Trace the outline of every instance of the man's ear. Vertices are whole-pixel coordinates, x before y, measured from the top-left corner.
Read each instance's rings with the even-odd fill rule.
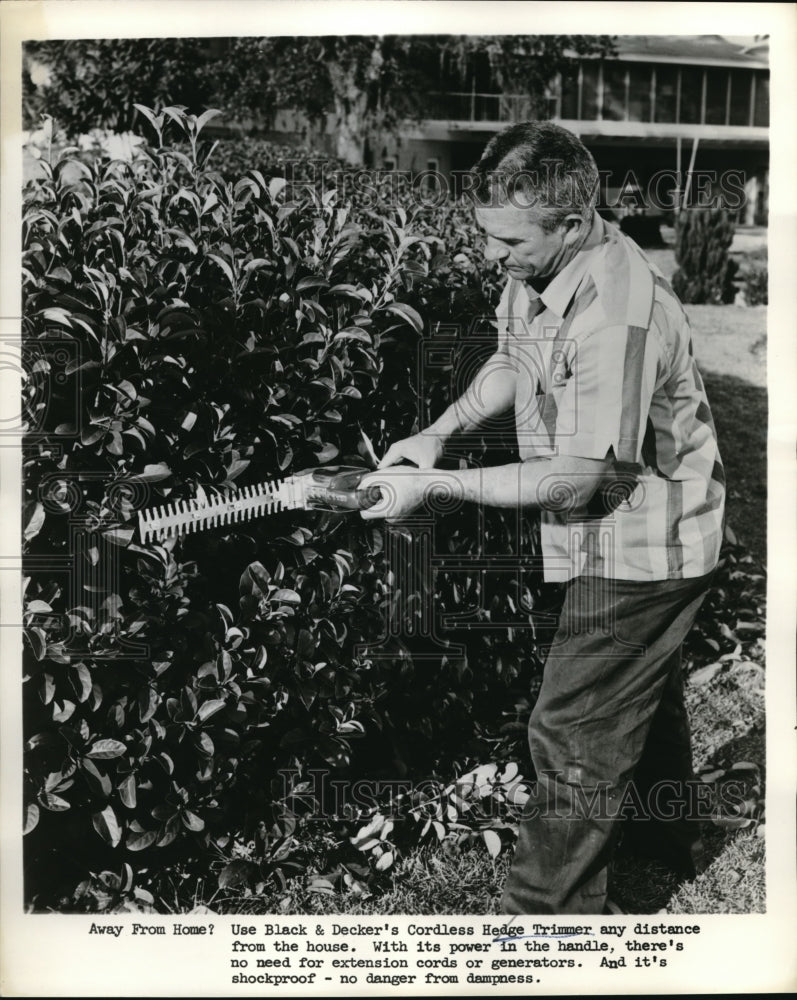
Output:
[[[560,224],[565,229],[564,240],[567,243],[572,243],[577,240],[582,230],[584,223],[584,215],[574,212],[567,215]]]

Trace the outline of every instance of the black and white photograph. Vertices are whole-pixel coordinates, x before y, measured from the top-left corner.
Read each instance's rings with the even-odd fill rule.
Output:
[[[296,3],[188,3],[50,0],[41,18],[10,2],[4,66],[2,321],[3,850],[4,994],[151,994],[155,980],[171,995],[329,995],[654,992],[790,990],[797,982],[787,931],[794,919],[794,306],[783,263],[794,248],[793,139],[787,136],[774,66],[796,32],[792,5],[645,4],[636,17],[626,4]],[[52,933],[63,973],[12,956],[8,942],[34,939]]]

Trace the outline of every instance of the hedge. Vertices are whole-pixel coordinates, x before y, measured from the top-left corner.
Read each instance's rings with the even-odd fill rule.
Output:
[[[438,509],[433,526],[389,529],[350,516],[291,512],[162,544],[142,545],[135,534],[136,510],[148,505],[279,477],[309,466],[338,462],[367,464],[366,438],[378,452],[438,414],[495,339],[488,319],[500,292],[497,271],[479,266],[466,208],[455,203],[406,211],[385,196],[346,199],[317,179],[296,186],[275,170],[218,171],[200,130],[212,116],[142,109],[149,137],[129,164],[67,148],[43,162],[24,192],[23,320],[29,429],[24,444],[25,627],[24,691],[27,901],[35,909],[165,908],[179,878],[254,888],[302,871],[352,885],[389,869],[401,848],[423,836],[482,836],[494,852],[511,833],[505,819],[524,798],[514,757],[525,753],[524,721],[540,668],[545,616],[537,616],[543,591],[536,569],[486,575],[480,557],[537,552],[536,524],[505,512],[459,507]],[[333,781],[407,782],[386,818],[383,795],[329,812],[317,777]],[[454,463],[511,460],[512,434],[497,426],[491,436],[464,440],[447,460]],[[432,338],[445,349],[438,367],[419,363]]]

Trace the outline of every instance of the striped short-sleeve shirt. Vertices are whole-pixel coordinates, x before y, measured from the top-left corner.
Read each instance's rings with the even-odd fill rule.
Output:
[[[659,271],[630,239],[596,216],[597,245],[578,254],[539,295],[523,282],[510,278],[498,308],[499,349],[510,356],[518,378],[514,410],[521,461],[560,455],[597,459],[613,457],[616,481],[600,489],[586,508],[575,506],[567,483],[560,483],[561,509],[542,511],[541,535],[546,580],[561,581],[586,574],[619,579],[651,581],[702,576],[716,567],[722,536],[724,505],[724,474],[705,388],[692,352],[691,334],[686,312]]]

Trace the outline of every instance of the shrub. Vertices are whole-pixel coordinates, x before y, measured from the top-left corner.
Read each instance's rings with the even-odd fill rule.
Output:
[[[413,221],[400,207],[343,205],[336,190],[309,183],[294,191],[280,176],[252,168],[231,179],[217,171],[199,134],[213,112],[195,117],[171,107],[156,115],[142,108],[156,137],[127,164],[65,151],[53,162],[45,158],[25,191],[23,280],[29,428],[24,444],[26,895],[34,907],[164,906],[173,873],[203,877],[214,864],[224,888],[279,878],[310,865],[310,845],[321,835],[342,878],[359,879],[390,867],[381,851],[364,865],[356,829],[380,804],[349,807],[323,824],[309,822],[326,808],[313,777],[450,782],[485,759],[506,761],[518,747],[529,702],[522,697],[541,662],[528,618],[540,605],[536,574],[483,577],[481,554],[536,552],[535,524],[505,512],[443,507],[427,547],[422,534],[366,525],[358,517],[292,512],[163,544],[139,545],[134,530],[136,509],[334,461],[362,463],[366,436],[379,451],[448,404],[459,366],[472,375],[473,342],[488,351],[492,332],[471,324],[496,304],[496,273],[475,267],[472,237],[457,206],[421,212]],[[444,332],[446,362],[418,373],[423,336]],[[482,462],[489,451],[483,438],[463,442],[450,461]],[[398,818],[397,840],[432,834],[407,811]],[[513,454],[508,442],[489,445],[491,464]],[[452,620],[442,635],[435,631],[443,614]]]
[[[751,305],[768,304],[768,269],[767,250],[746,254],[740,268],[740,275],[742,279],[746,304]]]
[[[675,231],[677,269],[673,276],[672,284],[674,291],[684,303],[723,303],[732,302],[735,294],[733,279],[736,268],[728,253],[734,236],[734,225],[730,213],[723,208],[686,209],[677,216]]]
[[[342,172],[353,172],[353,168],[322,150],[305,145],[298,146],[250,137],[234,138],[223,136],[216,140],[212,155],[213,167],[226,177],[238,179],[251,169],[258,169],[267,176],[272,175],[290,176],[292,180],[313,181],[318,178],[322,167],[329,176]]]

